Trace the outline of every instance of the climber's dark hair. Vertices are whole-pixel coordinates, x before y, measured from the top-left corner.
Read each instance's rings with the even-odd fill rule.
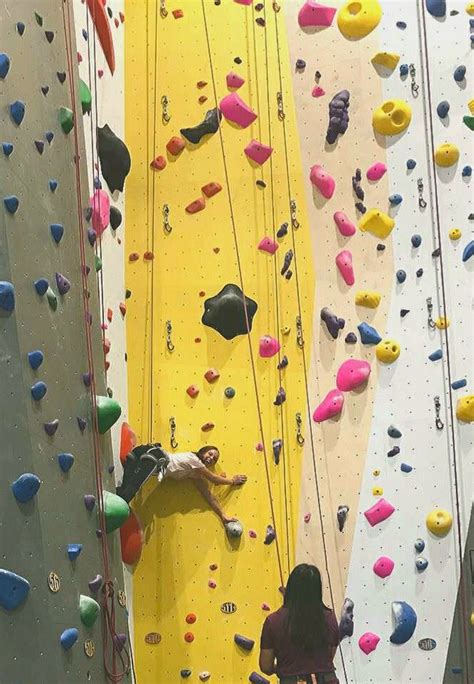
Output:
[[[328,640],[328,632],[324,614],[326,609],[322,599],[322,584],[320,572],[316,566],[307,564],[300,564],[293,569],[287,583],[284,598],[284,604],[288,612],[288,623],[290,639],[293,644],[301,647],[306,651],[310,651],[317,647],[327,646]]]
[[[218,447],[211,445],[206,445],[202,447],[196,452],[194,452],[199,459],[201,460],[208,451],[213,449],[220,453]]]

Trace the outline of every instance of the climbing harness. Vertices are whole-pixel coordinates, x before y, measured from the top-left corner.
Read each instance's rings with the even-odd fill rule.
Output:
[[[295,417],[296,423],[296,438],[297,444],[301,446],[305,444],[305,440],[302,433],[302,420],[301,413],[297,412]]]
[[[169,105],[170,103],[168,97],[164,94],[161,99],[162,111],[162,120],[164,124],[166,124],[170,121],[171,117],[170,113],[169,112]]]
[[[435,322],[433,319],[432,315],[433,311],[433,307],[432,298],[428,297],[426,301],[428,316],[427,320],[428,326],[430,329],[434,329],[436,326]]]
[[[424,187],[423,180],[422,178],[418,178],[417,182],[418,198],[418,204],[420,209],[422,209],[426,208],[427,204],[427,203],[424,199],[423,195]]]
[[[414,98],[418,97],[419,87],[419,86],[416,81],[416,69],[413,63],[409,65],[409,73],[411,80],[411,91]]]
[[[438,430],[442,430],[444,428],[444,424],[440,417],[441,407],[440,398],[438,395],[434,397],[435,417],[435,423],[436,427]]]
[[[174,417],[173,416],[169,418],[170,434],[170,445],[172,449],[176,449],[178,447],[178,443],[176,439],[176,421]]]
[[[169,220],[170,210],[169,205],[165,203],[163,206],[162,210],[163,220],[163,229],[166,234],[170,234],[172,231],[172,227]]]
[[[169,352],[171,353],[174,351],[175,347],[172,341],[171,334],[172,336],[172,324],[171,320],[167,320],[166,323],[166,345]]]

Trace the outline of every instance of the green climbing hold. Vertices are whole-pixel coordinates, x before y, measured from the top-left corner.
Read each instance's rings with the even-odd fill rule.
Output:
[[[102,262],[101,258],[97,255],[95,255],[95,271],[97,272],[101,270],[102,268]]]
[[[88,596],[84,595],[80,595],[79,610],[81,620],[85,627],[92,627],[96,621],[99,615],[100,611],[100,607],[98,603],[92,598]]]
[[[83,114],[87,114],[91,112],[92,98],[91,92],[87,84],[80,78],[80,97],[82,108]]]
[[[118,495],[105,491],[103,492],[104,504],[104,510],[106,526],[106,532],[109,533],[121,527],[128,518],[130,513],[130,509],[128,503]]]
[[[117,401],[105,396],[96,396],[98,430],[100,434],[104,434],[114,425],[121,415],[121,407]]]
[[[56,295],[53,290],[49,287],[47,288],[46,294],[49,305],[52,310],[55,311],[57,310],[58,303]]]
[[[66,107],[61,107],[59,111],[59,121],[63,131],[66,135],[70,133],[74,126],[74,116],[72,110]]]
[[[467,127],[471,130],[474,130],[474,116],[467,115],[463,117],[463,121]]]
[[[43,26],[43,19],[41,15],[35,11],[34,14],[35,18],[37,23],[40,27]]]

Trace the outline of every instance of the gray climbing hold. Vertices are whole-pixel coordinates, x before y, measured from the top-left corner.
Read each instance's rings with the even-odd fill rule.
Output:
[[[339,317],[331,311],[328,307],[324,307],[320,313],[320,318],[325,324],[329,333],[334,339],[338,339],[339,331],[343,329],[345,325],[345,319]]]
[[[400,269],[396,272],[396,276],[397,280],[401,285],[404,281],[405,282],[407,274],[405,273],[407,272],[402,269]]]
[[[389,196],[389,203],[393,206],[397,206],[401,204],[403,200],[402,196],[399,194],[393,194]]]
[[[53,419],[55,420],[44,423],[44,429],[45,431],[48,436],[53,436],[56,432],[59,426],[59,420],[57,419]]]
[[[51,287],[48,287],[46,294],[49,306],[54,311],[58,310],[57,309],[58,303],[56,295],[52,289]]]
[[[402,437],[402,434],[400,430],[393,425],[390,425],[387,430],[388,435],[392,438],[397,439]]]
[[[58,290],[60,295],[65,295],[70,289],[71,285],[69,280],[63,275],[57,272],[56,273],[56,281]]]
[[[340,505],[338,506],[337,515],[337,519],[339,531],[342,532],[345,526],[350,508],[346,505]]]
[[[400,447],[396,446],[394,446],[391,450],[387,452],[387,457],[392,458],[396,456],[400,453]]]
[[[437,349],[428,356],[429,360],[434,361],[440,360],[443,356],[443,354],[442,349]]]
[[[30,587],[28,580],[21,576],[11,571],[0,568],[0,606],[7,611],[13,611],[21,605],[26,599],[29,593]]]
[[[354,630],[354,617],[353,613],[354,609],[354,603],[350,598],[345,598],[343,606],[341,612],[341,616],[339,624],[339,636],[340,640],[346,637],[352,637]]]
[[[455,390],[463,388],[467,386],[467,381],[464,377],[463,379],[458,380],[451,383],[451,386],[453,390]]]
[[[11,484],[11,488],[14,496],[21,503],[25,503],[31,500],[37,493],[41,485],[40,479],[35,475],[31,473],[24,473]]]
[[[422,243],[422,239],[421,235],[417,234],[413,234],[415,235],[412,235],[411,240],[412,245],[414,248],[418,248],[421,244]]]
[[[40,380],[32,385],[31,390],[31,395],[34,401],[39,401],[44,398],[47,392],[47,387],[45,383]]]
[[[416,166],[416,160],[412,159],[408,159],[406,163],[407,169],[409,170],[413,170]]]
[[[437,106],[437,112],[438,116],[442,119],[446,118],[448,114],[450,109],[450,105],[448,101],[445,100],[440,102]]]
[[[417,616],[415,611],[411,605],[403,601],[394,601],[392,604],[392,615],[395,627],[390,637],[390,642],[397,644],[404,644],[411,638],[415,630],[417,622]]]
[[[419,538],[417,538],[414,544],[415,550],[420,553],[424,550],[425,546],[425,543],[423,539]]]
[[[63,236],[64,232],[64,228],[62,224],[51,224],[50,226],[50,230],[53,238],[57,245],[60,242]]]
[[[238,520],[234,521],[231,521],[225,524],[225,528],[228,538],[239,538],[242,536],[243,530],[242,524]]]
[[[60,639],[60,643],[64,650],[69,650],[77,642],[79,635],[79,631],[75,628],[68,628],[61,633]]]
[[[37,370],[43,362],[44,358],[44,353],[39,350],[35,350],[28,353],[28,361],[30,366],[33,370]]]
[[[48,281],[43,278],[41,278],[35,281],[34,282],[34,286],[38,295],[42,296],[47,292],[49,285]]]
[[[186,128],[180,129],[180,134],[193,144],[198,144],[205,135],[210,135],[214,134],[218,131],[222,115],[221,111],[217,108],[207,111],[204,120],[199,124],[191,128]]]
[[[357,337],[355,333],[354,332],[350,332],[346,335],[345,339],[345,343],[348,344],[356,344],[357,342]]]
[[[15,214],[18,209],[19,205],[19,198],[13,195],[11,195],[4,198],[4,205],[7,211],[11,214]]]
[[[401,64],[399,68],[399,72],[401,77],[404,77],[408,75],[409,71],[409,69],[408,64]]]
[[[446,0],[425,0],[426,9],[429,14],[435,17],[444,17],[446,13]]]
[[[467,262],[474,254],[474,240],[471,240],[465,247],[463,251],[462,260],[463,262]]]
[[[416,568],[419,572],[423,572],[428,566],[428,560],[422,557],[418,557],[415,562]]]
[[[255,645],[255,641],[249,638],[239,634],[235,634],[234,637],[234,641],[238,646],[247,651],[251,651]]]
[[[10,115],[12,119],[17,126],[20,126],[24,118],[26,109],[25,103],[19,100],[14,101],[16,102],[11,103],[9,108],[10,110]]]
[[[5,53],[0,53],[0,80],[1,80],[5,79],[9,71],[10,67],[10,60],[9,56]]]
[[[463,81],[465,77],[466,71],[466,67],[463,65],[459,65],[455,70],[453,74],[453,77],[455,81],[459,83]]]
[[[0,281],[0,312],[2,311],[8,314],[13,312],[15,305],[15,296],[14,287],[11,282],[4,281]]]
[[[343,135],[347,130],[349,122],[349,118],[348,111],[350,103],[350,93],[346,90],[342,90],[333,97],[329,104],[329,122],[326,137],[327,144],[334,144],[339,135]]]
[[[96,501],[96,497],[94,495],[90,494],[86,494],[85,496],[84,494],[84,504],[86,508],[88,511],[92,511],[94,509]]]
[[[412,471],[413,469],[414,468],[410,465],[405,463],[402,463],[400,466],[400,470],[403,472],[408,473]]]
[[[378,344],[382,339],[374,327],[373,327],[366,322],[361,322],[358,326],[361,342],[363,344]]]
[[[67,545],[67,553],[70,560],[73,561],[77,559],[81,552],[83,548],[82,544],[73,543]]]
[[[74,462],[74,456],[70,453],[59,453],[57,457],[59,465],[62,471],[66,473],[70,470]]]
[[[272,525],[270,523],[266,528],[265,536],[263,544],[268,545],[269,545],[275,540],[276,536],[276,532]]]

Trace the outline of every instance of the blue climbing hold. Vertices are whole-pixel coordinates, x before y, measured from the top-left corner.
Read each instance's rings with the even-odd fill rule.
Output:
[[[11,611],[15,610],[27,598],[30,588],[30,584],[25,578],[13,572],[0,568],[0,606],[6,610]]]
[[[362,344],[378,344],[382,339],[374,327],[365,322],[363,322],[358,325],[358,328]]]
[[[40,140],[35,140],[35,145],[39,153],[42,154],[44,150],[44,141]]]
[[[7,313],[13,312],[15,305],[15,300],[14,289],[13,285],[9,282],[5,281],[0,281],[0,311],[2,310]]]
[[[64,228],[62,224],[51,224],[50,227],[51,233],[53,238],[57,245],[58,244],[59,244],[63,236],[64,232]]]
[[[451,668],[451,673],[454,674],[462,674],[463,671],[461,667],[456,666]]]
[[[60,643],[64,650],[68,650],[77,642],[79,635],[78,629],[74,628],[68,628],[61,633],[60,639]]]
[[[15,214],[18,209],[19,205],[19,200],[17,196],[12,195],[4,198],[4,205],[7,211],[11,214]]]
[[[396,24],[397,28],[403,30],[407,28],[407,23],[403,21],[397,21]]]
[[[401,77],[407,76],[409,72],[409,69],[408,64],[401,64],[399,68],[399,72]]]
[[[414,546],[416,551],[420,553],[424,550],[425,547],[425,543],[423,539],[419,538],[416,539]]]
[[[9,157],[12,153],[14,148],[12,143],[4,142],[2,145],[3,152],[6,157]]]
[[[459,83],[463,81],[465,77],[466,71],[466,67],[463,65],[459,65],[455,70],[453,74],[454,80]]]
[[[474,240],[471,240],[466,246],[463,251],[462,260],[464,262],[468,261],[473,255],[474,253]]]
[[[17,22],[16,27],[18,32],[20,36],[23,36],[25,29],[25,24],[22,22]]]
[[[390,638],[390,643],[401,644],[406,643],[412,636],[415,630],[417,622],[417,616],[415,611],[411,605],[403,601],[394,601],[392,604],[392,614],[395,627]]]
[[[435,17],[444,17],[446,13],[446,0],[425,0],[426,8],[428,13]]]
[[[448,114],[450,109],[450,105],[448,101],[441,101],[437,106],[437,112],[438,116],[442,119],[446,118]]]
[[[59,453],[57,457],[59,465],[62,471],[66,473],[70,470],[74,462],[74,456],[69,453]]]
[[[58,186],[58,182],[56,179],[52,179],[49,181],[49,185],[51,192],[55,192]]]
[[[403,462],[400,466],[400,470],[403,472],[408,473],[412,471],[413,469],[413,467],[408,464],[404,463]]]
[[[48,131],[45,133],[45,137],[49,145],[50,144],[54,138],[54,134],[52,131]]]
[[[31,390],[31,395],[34,401],[39,401],[44,398],[47,392],[47,387],[45,383],[40,380],[32,385]]]
[[[419,572],[423,572],[428,566],[428,560],[422,557],[418,557],[415,562],[416,568]]]
[[[389,196],[389,202],[392,206],[396,206],[402,203],[403,199],[401,195],[399,194],[393,194]]]
[[[437,349],[428,356],[429,360],[434,361],[440,360],[443,356],[443,354],[442,349]]]
[[[25,105],[22,101],[18,100],[10,104],[10,115],[12,119],[18,126],[22,123],[25,113]]]
[[[5,53],[0,53],[0,79],[5,79],[9,71],[10,67],[10,60],[9,56]]]
[[[48,289],[49,285],[48,281],[44,278],[41,278],[35,281],[34,282],[34,286],[36,290],[38,295],[43,296],[46,292]]]
[[[397,280],[400,284],[406,281],[406,273],[403,269],[399,269],[396,273],[396,276]]]
[[[463,167],[462,172],[462,177],[471,177],[472,175],[472,167],[469,165],[467,165]]]
[[[416,160],[412,159],[408,159],[406,163],[407,169],[409,170],[413,170],[416,166]]]
[[[83,546],[82,544],[76,544],[78,543],[74,544],[68,544],[67,547],[67,552],[68,556],[71,561],[76,560],[77,558],[80,554],[82,550]]]
[[[453,390],[455,390],[463,388],[466,386],[467,386],[467,381],[464,377],[463,379],[458,380],[451,383],[451,386]]]
[[[421,245],[422,241],[422,239],[421,235],[417,234],[414,234],[411,238],[412,247],[417,248]]]
[[[39,490],[41,483],[40,479],[35,475],[31,473],[24,473],[10,485],[14,496],[21,503],[25,503],[31,500]]]
[[[29,352],[28,355],[28,359],[30,366],[33,370],[37,370],[40,366],[44,359],[44,357],[43,353],[39,350],[34,350],[36,351]]]

